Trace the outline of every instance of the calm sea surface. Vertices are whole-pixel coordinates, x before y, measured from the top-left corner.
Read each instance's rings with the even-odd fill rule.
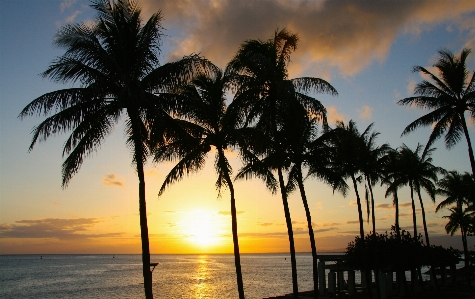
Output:
[[[0,255],[0,299],[21,298],[144,298],[141,259],[141,255],[68,255],[43,255],[41,260],[40,255]],[[202,298],[225,299],[238,298],[233,255],[152,255],[151,262],[159,262],[153,273],[154,298]],[[292,293],[290,256],[283,254],[260,254],[252,255],[246,254],[241,256],[241,261],[246,298],[261,298]],[[311,254],[297,254],[299,291],[313,290],[311,263]]]
[[[0,255],[0,298],[144,298],[141,259],[140,255],[98,255],[43,255],[41,260],[39,255]],[[153,272],[154,298],[238,298],[233,255],[152,255],[151,262],[160,262]],[[260,298],[292,292],[290,257],[284,254],[259,254],[257,255],[242,255],[241,259],[246,298]],[[313,290],[311,275],[311,254],[297,254],[299,290]]]

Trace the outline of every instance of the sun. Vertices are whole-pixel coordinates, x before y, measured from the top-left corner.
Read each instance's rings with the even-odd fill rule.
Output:
[[[219,233],[220,229],[219,224],[216,218],[216,214],[210,211],[204,210],[196,210],[185,213],[185,217],[181,223],[182,229],[185,235],[187,240],[196,245],[203,247],[208,247],[220,243],[220,237]]]

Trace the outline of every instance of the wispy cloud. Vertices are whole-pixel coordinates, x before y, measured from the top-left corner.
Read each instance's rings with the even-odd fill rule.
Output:
[[[231,215],[231,212],[229,211],[219,211],[218,214],[221,215]],[[242,214],[245,212],[243,211],[237,211],[236,213],[237,215]]]
[[[364,106],[358,109],[357,110],[358,114],[360,119],[366,120],[367,119],[371,119],[372,115],[372,108],[368,106]]]
[[[345,118],[343,114],[339,113],[335,107],[333,106],[329,106],[327,109],[327,118],[329,123],[334,124],[337,122],[335,121],[345,121]]]
[[[114,174],[109,174],[102,178],[102,180],[103,184],[109,186],[115,186],[122,187],[126,184],[122,181],[124,180],[119,178]]]
[[[347,221],[344,223],[349,224],[359,224],[359,220],[354,220],[356,221]]]
[[[71,7],[72,6],[76,3],[76,0],[65,0],[60,3],[60,10],[62,14],[66,9]]]
[[[76,239],[87,239],[107,237],[117,237],[123,235],[120,233],[94,234],[89,233],[96,224],[104,221],[104,219],[96,218],[79,218],[71,219],[49,218],[44,219],[28,220],[20,220],[15,222],[15,224],[4,224],[0,225],[0,237],[5,238],[50,238],[63,240]]]
[[[375,208],[380,209],[394,209],[394,206],[391,204],[379,204],[375,206],[377,207]]]

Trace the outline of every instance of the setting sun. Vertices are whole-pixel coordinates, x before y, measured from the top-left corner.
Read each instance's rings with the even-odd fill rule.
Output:
[[[205,210],[196,210],[185,213],[184,218],[180,224],[182,230],[186,236],[186,239],[194,244],[199,246],[206,247],[219,244],[221,238],[219,233],[222,229],[219,224],[215,213]]]

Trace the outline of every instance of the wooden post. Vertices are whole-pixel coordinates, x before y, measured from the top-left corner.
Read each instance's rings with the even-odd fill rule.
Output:
[[[336,283],[336,273],[334,271],[330,271],[328,274],[328,292],[334,295],[336,290],[335,291]]]
[[[386,278],[388,294],[391,294],[393,290],[393,272],[389,272],[385,274]]]
[[[455,264],[451,264],[450,267],[450,273],[451,281],[452,285],[455,285],[456,283],[456,266]]]
[[[354,296],[356,292],[355,291],[355,271],[353,270],[349,270],[348,273],[348,293],[350,296]]]
[[[339,292],[343,291],[345,289],[344,276],[344,272],[340,270],[340,271],[337,272],[338,284],[338,288]]]
[[[441,286],[445,286],[446,284],[447,277],[446,268],[445,266],[441,266],[440,271],[441,269]]]
[[[412,291],[415,293],[419,291],[419,285],[418,278],[417,269],[412,269],[411,272],[411,281]]]
[[[319,291],[321,296],[324,296],[326,291],[326,285],[325,266],[325,261],[319,261],[318,264],[318,271],[319,287]]]
[[[384,273],[380,273],[379,278],[379,283],[380,289],[381,299],[388,299],[388,294],[387,285],[387,279],[385,274]]]

